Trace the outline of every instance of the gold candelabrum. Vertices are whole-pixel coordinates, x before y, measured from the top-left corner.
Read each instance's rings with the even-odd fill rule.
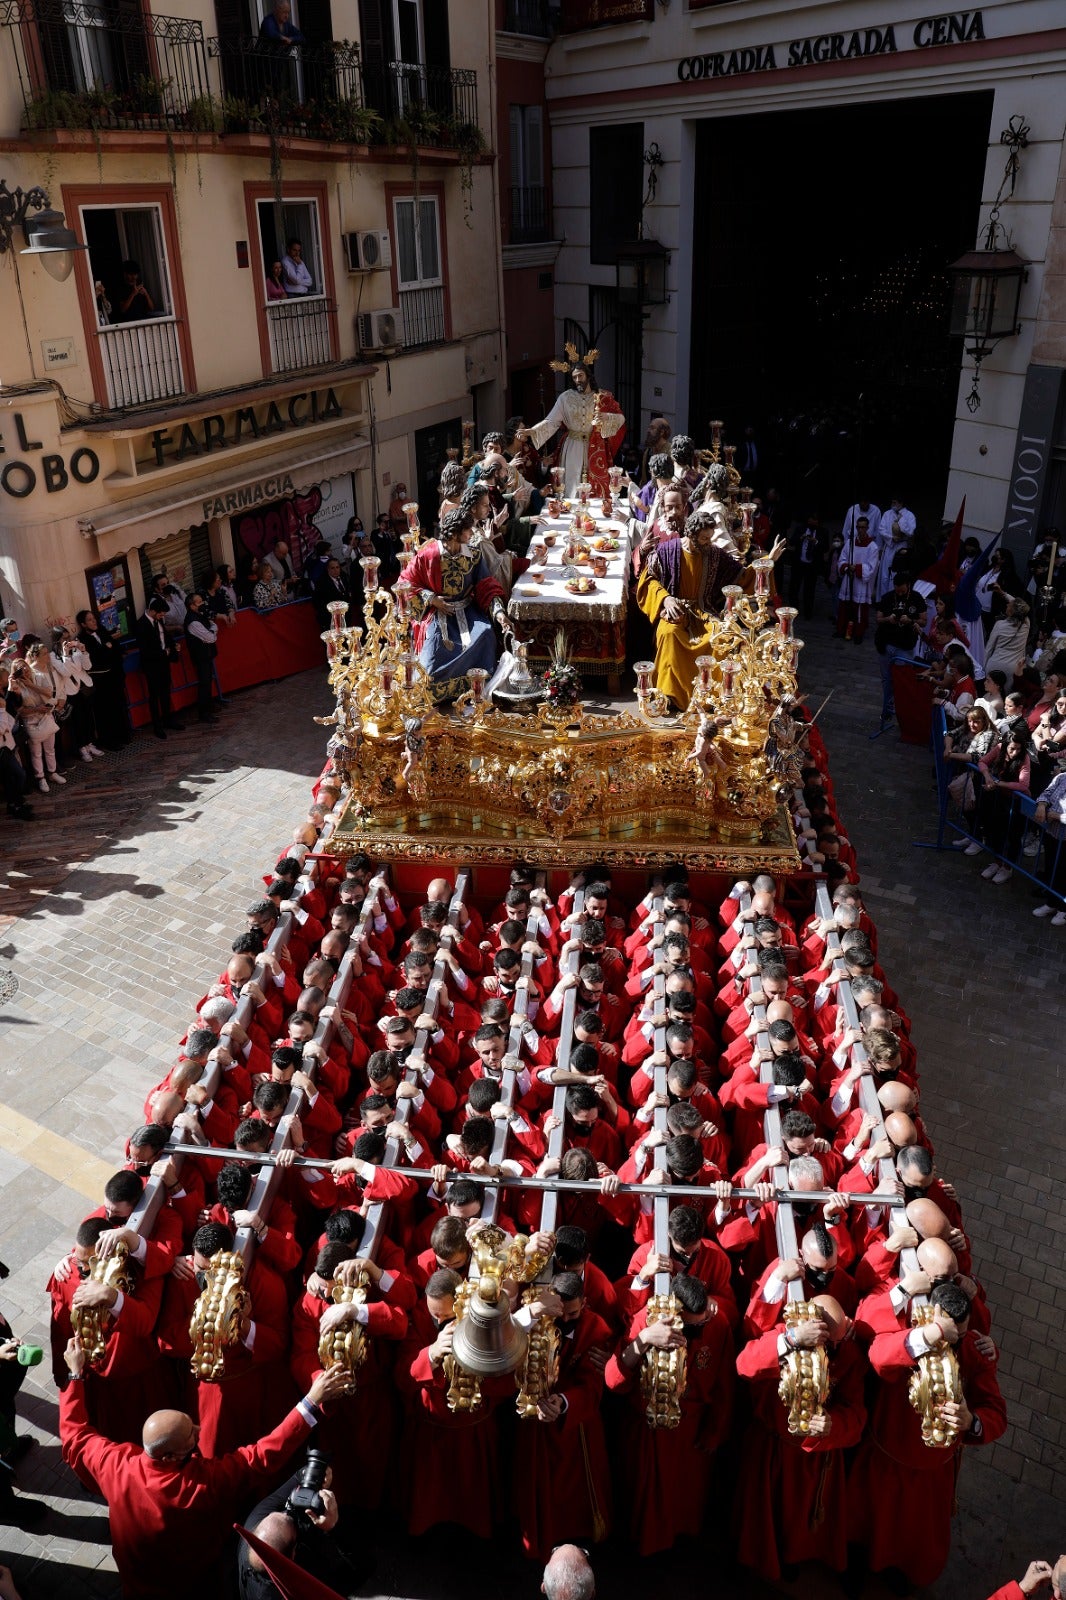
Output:
[[[107,1325],[111,1314],[108,1307],[75,1307],[71,1308],[71,1325],[85,1349],[87,1361],[91,1367],[99,1367],[105,1359],[110,1330]],[[89,1260],[89,1281],[104,1284],[128,1295],[133,1289],[132,1266],[128,1261],[129,1251],[125,1243],[120,1242],[108,1256],[93,1254]]]
[[[795,862],[795,848],[779,803],[789,776],[777,760],[770,724],[784,719],[795,694],[799,641],[793,633],[796,610],[770,607],[770,560],[755,561],[756,593],[727,589],[721,616],[692,615],[692,627],[707,635],[688,709],[675,715],[653,688],[653,663],[636,662],[636,708],[605,716],[549,699],[524,712],[497,709],[487,691],[488,672],[474,668],[450,711],[438,708],[414,648],[413,629],[422,601],[401,583],[391,592],[380,588],[377,557],[365,557],[363,622],[348,621],[346,602],[330,602],[331,627],[323,634],[336,709],[318,721],[332,728],[328,752],[350,795],[334,841],[339,853],[373,848],[414,858],[469,852],[476,843],[480,859],[508,859],[519,839],[540,848],[546,861],[614,851],[614,859],[650,859],[649,846],[669,859],[680,850],[709,864],[740,847],[773,847],[775,863],[784,869]]]

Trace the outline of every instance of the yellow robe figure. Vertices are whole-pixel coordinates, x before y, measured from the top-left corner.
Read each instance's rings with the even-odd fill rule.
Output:
[[[710,639],[709,618],[723,609],[723,587],[735,584],[752,593],[754,586],[754,572],[708,542],[705,549],[688,538],[666,540],[651,557],[637,581],[637,599],[641,608],[656,627],[655,688],[671,699],[681,711],[687,708],[696,671],[696,659],[707,652]],[[686,602],[687,610],[678,622],[661,616],[664,603],[669,597]]]

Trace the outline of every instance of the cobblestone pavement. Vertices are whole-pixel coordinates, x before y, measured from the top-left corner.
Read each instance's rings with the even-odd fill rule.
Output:
[[[0,1301],[21,1336],[48,1344],[44,1283],[139,1117],[145,1091],[189,1019],[189,1003],[214,978],[252,887],[301,814],[325,739],[309,717],[325,707],[322,679],[307,674],[238,696],[219,726],[172,736],[165,744],[141,737],[123,754],[74,772],[66,789],[37,801],[42,822],[4,833],[0,962],[19,982],[0,1019],[0,1256],[13,1269]],[[814,705],[836,684],[823,719],[842,816],[856,848],[886,970],[910,1012],[922,1070],[923,1112],[936,1142],[940,1171],[960,1188],[979,1273],[988,1289],[1012,1427],[991,1450],[969,1451],[960,1485],[960,1514],[951,1562],[934,1593],[945,1600],[982,1599],[1037,1554],[1054,1558],[1065,1541],[1062,1427],[1066,1414],[1064,1211],[1053,1173],[1064,1149],[1060,1035],[1061,932],[1029,917],[1032,903],[1020,883],[997,889],[980,880],[973,861],[912,848],[912,839],[933,836],[933,793],[928,755],[889,736],[869,743],[880,700],[873,650],[834,642],[820,619],[807,626],[802,670]],[[39,1535],[0,1534],[27,1600],[60,1600],[117,1594],[103,1508],[62,1465],[55,1436],[56,1405],[47,1365],[29,1374],[19,1410],[41,1442],[19,1471],[23,1491],[46,1498],[54,1512]],[[488,1600],[505,1592],[533,1597],[538,1583],[505,1551],[457,1559],[456,1548],[399,1539],[360,1593]],[[610,1554],[596,1558],[603,1596],[680,1600],[707,1590],[707,1557],[690,1549],[664,1561],[640,1563]],[[715,1578],[722,1597],[769,1593],[749,1579]],[[832,1596],[836,1585],[805,1579],[781,1592]],[[36,1123],[64,1141],[48,1155]]]

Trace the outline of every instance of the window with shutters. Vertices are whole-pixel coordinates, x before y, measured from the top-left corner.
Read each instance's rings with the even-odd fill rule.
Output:
[[[510,170],[509,243],[518,244],[543,241],[551,237],[545,178],[544,134],[544,107],[539,104],[525,106],[512,103],[509,110]]]
[[[424,191],[418,196],[398,196],[393,199],[394,236],[394,269],[403,321],[405,348],[414,348],[441,342],[447,338],[446,291],[441,239],[439,194],[427,195]]]

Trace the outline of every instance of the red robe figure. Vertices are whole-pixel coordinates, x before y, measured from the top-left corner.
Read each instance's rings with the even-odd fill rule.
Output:
[[[728,1320],[717,1313],[702,1281],[679,1274],[671,1282],[671,1291],[680,1303],[680,1327],[667,1320],[648,1325],[646,1309],[638,1312],[620,1349],[609,1360],[606,1370],[607,1389],[623,1392],[629,1402],[621,1427],[622,1448],[616,1481],[624,1517],[641,1557],[671,1548],[679,1536],[700,1536],[709,1492],[715,1451],[728,1433],[734,1383],[733,1341]],[[646,1420],[640,1373],[649,1348],[667,1349],[680,1345],[686,1348],[686,1380],[680,1403],[680,1422],[676,1428],[651,1427]]]
[[[543,1302],[548,1314],[554,1314],[560,1336],[559,1379],[552,1393],[539,1403],[537,1417],[520,1420],[514,1446],[514,1496],[525,1552],[531,1559],[544,1562],[558,1543],[600,1541],[610,1528],[610,1473],[601,1413],[606,1355],[613,1341],[607,1325],[585,1306],[583,1281],[578,1273],[557,1273]],[[534,1301],[530,1310],[535,1316],[541,1301]]]
[[[751,1341],[736,1359],[739,1374],[750,1381],[754,1416],[743,1442],[736,1493],[737,1560],[771,1580],[780,1579],[783,1567],[814,1559],[840,1572],[846,1569],[848,1530],[844,1452],[860,1440],[866,1417],[863,1390],[865,1365],[859,1345],[849,1336],[851,1324],[837,1301],[822,1295],[812,1302],[821,1308],[821,1320],[799,1325],[792,1334],[776,1328]],[[824,1345],[829,1361],[831,1392],[822,1415],[814,1420],[806,1438],[788,1433],[788,1411],[778,1395],[781,1362],[789,1338]]]

